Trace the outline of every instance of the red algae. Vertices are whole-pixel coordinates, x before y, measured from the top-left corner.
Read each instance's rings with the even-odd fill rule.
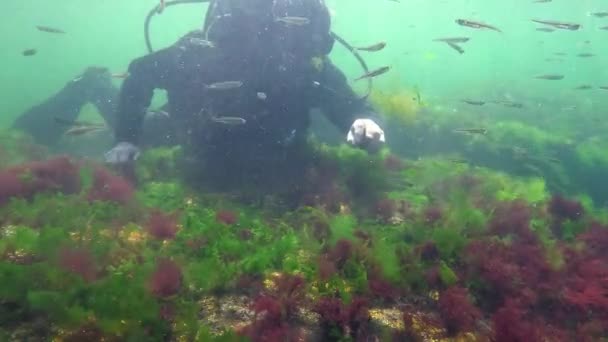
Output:
[[[560,195],[554,195],[551,199],[548,205],[548,210],[553,216],[559,220],[577,220],[581,218],[584,213],[584,209],[581,203],[577,201],[567,199]]]
[[[345,305],[339,298],[322,297],[316,302],[313,310],[319,314],[323,340],[327,340],[331,338],[334,329],[338,329],[342,335],[348,336],[356,341],[363,341],[368,337],[370,318],[368,301],[366,299],[359,297],[354,298],[349,305]]]
[[[150,292],[155,296],[161,298],[166,298],[177,294],[181,287],[182,283],[182,273],[180,267],[174,262],[168,259],[161,259],[158,260],[154,271],[149,279],[148,284]]]
[[[301,276],[295,275],[282,274],[274,278],[274,288],[262,294],[253,302],[252,307],[255,313],[255,318],[253,322],[242,330],[240,334],[248,337],[254,341],[297,341],[301,339],[302,332],[292,325],[292,321],[298,309],[303,306],[303,302],[305,298],[304,286],[305,286],[304,280]]]
[[[59,254],[59,266],[63,269],[79,276],[87,282],[91,282],[95,280],[97,276],[97,269],[92,255],[88,250],[80,248],[74,248],[64,247]]]
[[[14,197],[30,198],[39,192],[56,191],[68,194],[77,193],[80,189],[80,184],[79,169],[77,165],[71,162],[69,158],[64,156],[54,158],[44,161],[35,161],[12,167],[0,172],[0,205],[6,202],[9,198]]]
[[[437,206],[430,206],[425,209],[423,214],[424,220],[424,222],[428,224],[433,225],[440,221],[441,220],[443,216],[443,212],[441,208]]]
[[[122,177],[115,175],[105,168],[100,167],[96,167],[94,171],[94,179],[93,184],[88,194],[89,200],[108,201],[123,204],[130,202],[133,197],[134,189],[130,183]]]
[[[385,198],[377,201],[374,207],[374,213],[377,218],[383,223],[389,223],[391,219],[395,216],[397,208],[396,204],[392,199]]]
[[[461,287],[455,286],[441,292],[438,303],[439,312],[445,327],[449,335],[453,336],[461,332],[475,331],[476,323],[482,316],[481,311],[471,303],[468,291]]]
[[[220,210],[216,212],[216,216],[215,217],[217,222],[220,223],[227,225],[233,225],[237,223],[238,221],[238,216],[235,212],[227,210]]]
[[[403,170],[407,167],[403,160],[397,156],[393,154],[389,154],[384,160],[384,165],[385,169],[389,171],[398,172]]]
[[[173,239],[178,231],[178,228],[175,215],[169,215],[165,214],[158,210],[153,210],[150,215],[145,225],[145,228],[148,233],[155,238],[160,240]]]
[[[543,335],[539,328],[534,323],[526,314],[526,311],[514,301],[507,301],[505,305],[496,311],[492,318],[494,333],[494,341],[499,342],[532,342],[543,341]]]
[[[517,238],[525,241],[529,243],[537,243],[537,236],[530,230],[530,222],[532,217],[532,213],[528,205],[523,201],[516,200],[516,201],[501,203],[496,209],[489,225],[490,231],[501,236],[512,235]]]

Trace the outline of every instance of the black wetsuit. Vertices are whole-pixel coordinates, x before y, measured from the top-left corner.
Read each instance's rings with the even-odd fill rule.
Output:
[[[375,118],[375,114],[366,101],[359,98],[348,85],[345,76],[324,56],[315,62],[310,59],[301,62],[284,55],[279,58],[269,51],[256,50],[259,55],[230,54],[219,48],[204,46],[191,38],[203,38],[198,31],[185,36],[172,46],[134,60],[129,67],[129,76],[124,80],[118,100],[115,117],[106,111],[113,109],[97,106],[115,129],[115,141],[141,145],[144,119],[155,89],[166,89],[168,98],[166,109],[170,116],[164,127],[171,126],[169,139],[184,145],[191,154],[204,157],[206,164],[223,175],[261,161],[291,155],[304,139],[310,120],[309,111],[317,106],[345,135],[356,118]],[[48,141],[47,137],[55,138],[59,134],[40,131],[37,112],[47,111],[44,106],[58,106],[65,105],[70,107],[70,113],[75,113],[84,101],[61,101],[66,97],[61,93],[54,98],[35,108],[17,121],[17,126],[36,135],[40,141]],[[242,118],[246,123],[233,125],[219,123],[212,119],[226,116]],[[228,89],[213,89],[210,85],[227,81],[240,81],[242,86]],[[105,91],[109,98],[97,99],[96,103],[115,105],[113,92]],[[167,136],[158,136],[158,140],[167,140]],[[93,98],[101,97],[97,93]]]

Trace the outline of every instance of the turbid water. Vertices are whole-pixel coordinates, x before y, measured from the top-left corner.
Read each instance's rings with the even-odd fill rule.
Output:
[[[355,45],[386,41],[388,46],[384,51],[364,56],[370,65],[392,65],[395,69],[381,81],[418,86],[428,96],[443,98],[474,96],[481,92],[524,93],[528,96],[548,100],[566,96],[574,103],[593,102],[595,106],[601,106],[605,93],[599,90],[576,92],[571,89],[583,84],[606,86],[608,75],[604,57],[608,50],[606,36],[608,32],[599,28],[608,25],[607,20],[590,14],[604,10],[601,1],[527,3],[464,1],[362,1],[350,2],[334,0],[327,3],[331,10],[334,30]],[[89,65],[105,66],[116,72],[124,71],[132,59],[146,53],[142,29],[145,15],[157,3],[153,0],[125,2],[114,0],[84,4],[75,0],[67,0],[48,2],[7,0],[4,6],[1,30],[3,48],[1,53],[4,69],[0,91],[4,96],[2,121],[5,126],[22,111],[49,95]],[[174,6],[154,18],[151,29],[154,45],[158,48],[168,45],[187,32],[201,26],[206,4]],[[558,30],[549,33],[534,30],[540,26],[529,19],[559,20],[583,25],[578,31]],[[331,56],[349,75],[356,76],[361,71],[344,49],[336,48]],[[466,36],[472,39],[464,45],[466,52],[462,55],[433,39],[451,36]],[[459,26],[453,22],[457,18],[476,20],[497,26],[504,32],[484,31]],[[548,73],[564,74],[566,78],[560,82],[538,82],[531,80],[534,75]],[[35,25],[57,26],[66,31],[66,35],[55,35],[37,31]],[[20,53],[29,47],[39,50],[35,56],[25,57]],[[588,52],[596,55],[590,58],[579,58],[577,54]],[[562,52],[568,55],[559,57],[553,54]]]
[[[0,16],[1,106],[0,113],[0,341],[499,341],[604,341],[608,336],[608,136],[608,3],[602,0],[565,1],[399,0],[326,0],[334,32],[351,45],[379,51],[358,51],[370,71],[376,71],[369,100],[387,140],[382,149],[345,144],[347,131],[315,112],[309,136],[294,129],[266,140],[264,125],[226,142],[189,144],[191,132],[201,126],[231,133],[256,122],[269,111],[243,118],[229,112],[205,121],[193,120],[154,143],[142,144],[138,160],[111,166],[102,158],[117,140],[93,105],[64,106],[65,111],[80,110],[79,122],[60,120],[67,114],[41,112],[28,123],[39,129],[34,140],[11,127],[18,116],[79,81],[83,71],[92,66],[107,68],[117,89],[134,78],[124,75],[133,60],[148,54],[144,33],[145,16],[164,0],[4,0]],[[149,34],[155,51],[172,46],[183,34],[202,28],[207,3],[172,5],[152,17]],[[329,56],[358,96],[367,92],[362,66],[348,48],[336,42]],[[167,101],[167,92],[158,89],[150,106],[160,123],[151,132],[166,132],[183,101],[165,112],[157,109]],[[222,79],[202,89],[217,97],[247,89],[249,80]],[[252,109],[278,100],[257,89],[248,95]],[[39,137],[66,124],[55,144],[40,143]],[[317,73],[327,66],[319,55],[307,60]],[[260,74],[261,84],[273,91],[274,80]],[[277,99],[300,98],[286,87]],[[279,18],[304,27],[308,18]],[[193,117],[206,119],[204,110],[194,110]],[[275,105],[289,113],[303,108]],[[201,90],[184,86],[178,94]],[[277,125],[299,121],[292,116]],[[326,86],[314,81],[313,90]],[[225,104],[241,99],[226,97]]]

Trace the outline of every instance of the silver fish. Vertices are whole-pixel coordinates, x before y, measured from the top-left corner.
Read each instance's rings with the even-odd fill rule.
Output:
[[[374,52],[382,50],[386,45],[386,43],[384,42],[380,42],[372,45],[359,47],[354,47],[355,50],[371,52]]]
[[[208,40],[207,40],[200,38],[190,38],[190,40],[189,41],[191,45],[195,45],[205,47],[211,47],[211,48],[215,47],[214,43]]]
[[[146,116],[149,117],[153,118],[158,117],[162,117],[169,118],[170,116],[171,115],[167,112],[163,110],[149,110],[146,112]]]
[[[581,26],[580,24],[561,22],[549,20],[544,20],[530,19],[534,22],[550,26],[556,28],[561,29],[570,30],[574,31],[579,29]]]
[[[389,71],[390,70],[390,66],[384,66],[377,69],[370,71],[355,79],[354,81],[356,81],[367,78],[372,78],[383,74]]]
[[[242,86],[244,82],[240,81],[224,81],[222,82],[218,82],[207,85],[206,86],[207,89],[220,90],[226,90],[238,88]]]
[[[463,48],[459,45],[455,43],[449,42],[447,42],[448,45],[459,53],[462,54],[465,52]]]
[[[47,26],[43,26],[39,25],[35,27],[40,31],[49,33],[60,34],[65,34],[66,32],[60,29]]]
[[[485,101],[475,100],[466,99],[462,99],[461,101],[470,105],[481,106],[485,104],[486,103]]]
[[[283,24],[298,26],[308,25],[310,23],[310,19],[309,19],[305,17],[289,16],[286,16],[282,17],[277,17],[274,21],[285,23]]]
[[[537,79],[550,80],[561,80],[565,77],[563,75],[555,74],[543,74],[545,75],[540,75],[533,77]]]
[[[244,118],[238,117],[225,116],[221,116],[219,117],[212,117],[211,120],[212,122],[228,125],[242,125],[246,123],[247,122]]]
[[[450,43],[465,43],[469,41],[471,39],[467,37],[447,37],[445,38],[439,38],[432,40],[434,41]]]
[[[608,12],[594,12],[596,13],[592,13],[590,14],[596,17],[601,18],[608,17]]]
[[[107,129],[107,127],[103,126],[76,126],[71,128],[70,128],[66,131],[65,131],[64,135],[69,136],[79,136],[84,135],[90,133],[103,131]]]

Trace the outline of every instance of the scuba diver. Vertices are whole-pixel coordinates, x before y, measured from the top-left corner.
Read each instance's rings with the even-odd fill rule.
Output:
[[[188,160],[196,162],[195,174],[202,172],[216,183],[256,182],[265,177],[270,183],[281,177],[293,178],[311,156],[306,141],[311,109],[318,107],[336,127],[346,134],[346,140],[352,145],[374,151],[385,141],[384,132],[378,124],[379,117],[364,98],[358,97],[348,84],[344,75],[327,57],[335,42],[330,30],[330,14],[323,0],[214,0],[210,3],[203,30],[189,32],[172,46],[133,60],[119,93],[111,87],[109,73],[104,69],[90,68],[53,98],[32,109],[16,121],[15,126],[29,132],[42,142],[51,143],[60,137],[61,132],[49,132],[49,124],[38,119],[41,112],[60,112],[75,119],[79,109],[87,101],[96,105],[114,132],[116,146],[105,154],[106,162],[113,164],[129,163],[138,157],[141,145],[164,143],[181,144]],[[162,109],[169,115],[157,115],[148,111],[155,89],[166,89],[168,102]],[[156,131],[146,129],[153,121]]]

